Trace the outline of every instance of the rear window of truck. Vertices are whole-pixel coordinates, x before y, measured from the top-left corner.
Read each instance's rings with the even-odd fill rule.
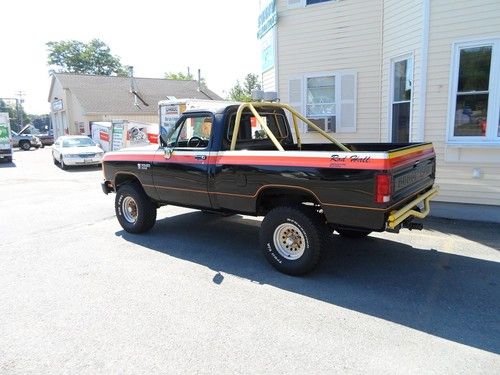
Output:
[[[250,113],[242,113],[237,139],[237,142],[241,141],[244,142],[254,141],[256,142],[269,140],[268,135],[257,120],[257,118]],[[283,115],[275,113],[259,113],[259,114],[273,134],[279,141],[284,140],[288,137],[288,129]],[[236,114],[232,114],[229,119],[229,126],[227,126],[226,141],[231,142],[235,124]]]

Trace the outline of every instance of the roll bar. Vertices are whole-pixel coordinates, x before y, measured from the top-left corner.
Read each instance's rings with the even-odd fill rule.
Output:
[[[292,116],[294,129],[299,149],[301,149],[302,142],[301,141],[297,118],[299,119],[318,132],[324,137],[344,151],[348,152],[352,151],[338,141],[301,114],[288,104],[272,102],[249,102],[240,104],[236,114],[235,124],[231,141],[230,151],[235,150],[236,143],[242,114],[244,109],[249,109],[268,136],[279,151],[284,151],[284,149],[257,111],[256,108],[263,107],[279,108],[290,112]]]

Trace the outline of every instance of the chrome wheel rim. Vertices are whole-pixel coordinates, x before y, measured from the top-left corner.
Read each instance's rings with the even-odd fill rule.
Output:
[[[305,237],[301,230],[296,226],[290,223],[283,223],[276,228],[274,232],[273,239],[274,245],[279,254],[285,258],[291,260],[295,260],[300,258],[304,253],[306,245],[305,241]]]
[[[135,201],[132,197],[125,197],[122,202],[122,210],[123,216],[128,222],[133,224],[137,221],[138,213],[137,205]]]

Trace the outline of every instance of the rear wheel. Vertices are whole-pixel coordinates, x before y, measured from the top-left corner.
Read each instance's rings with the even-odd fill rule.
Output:
[[[326,241],[329,237],[326,225],[318,213],[308,208],[299,205],[295,206],[283,206],[272,209],[266,216],[261,224],[260,235],[260,241],[262,249],[267,260],[279,271],[291,275],[299,275],[307,273],[313,270],[319,261],[322,251],[326,245]]]
[[[336,230],[341,236],[354,239],[363,238],[367,236],[372,232],[368,230],[363,230],[343,229],[338,229]]]
[[[29,141],[23,141],[19,143],[19,147],[23,150],[25,151],[29,151],[31,147],[31,145]]]
[[[144,192],[141,187],[135,184],[127,184],[120,187],[117,192],[115,200],[115,209],[116,215],[120,224],[125,231],[132,233],[142,233],[151,229],[154,225],[156,220],[157,208]]]

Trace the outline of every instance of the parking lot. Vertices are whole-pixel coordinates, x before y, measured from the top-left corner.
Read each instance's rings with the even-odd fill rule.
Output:
[[[13,164],[0,163],[0,373],[246,373],[267,374],[288,373],[307,374],[354,373],[500,373],[500,232],[497,224],[436,219],[427,220],[424,231],[374,234],[363,240],[345,240],[335,235],[321,265],[313,274],[298,278],[280,274],[271,267],[260,253],[258,238],[260,219],[244,216],[222,217],[182,208],[161,207],[155,228],[144,236],[123,232],[114,215],[114,195],[103,195],[99,185],[103,175],[99,168],[74,168],[64,171],[52,163],[50,147],[26,152],[16,150]]]

